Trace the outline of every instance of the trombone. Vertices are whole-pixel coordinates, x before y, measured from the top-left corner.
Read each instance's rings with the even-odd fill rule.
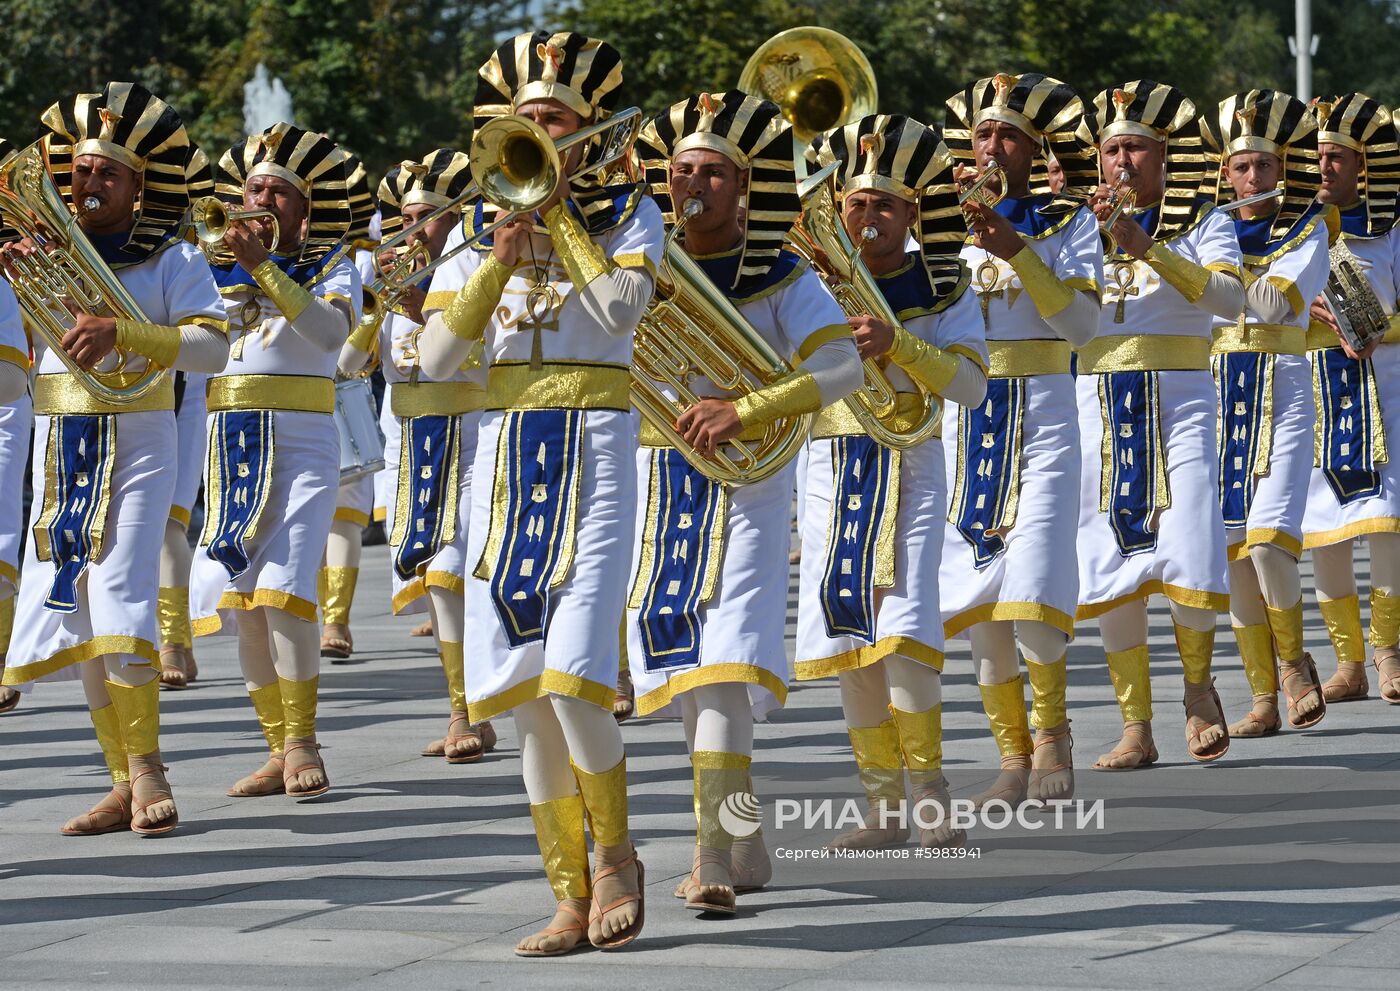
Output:
[[[188,224],[203,247],[211,248],[221,243],[232,223],[267,217],[272,227],[272,243],[275,250],[281,239],[280,226],[274,213],[270,210],[256,209],[233,210],[215,196],[205,196],[193,202],[190,207],[190,217]]]

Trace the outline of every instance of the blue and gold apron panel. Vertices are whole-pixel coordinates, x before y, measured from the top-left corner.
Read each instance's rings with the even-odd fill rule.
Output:
[[[1154,549],[1157,542],[1156,516],[1171,505],[1162,432],[1157,372],[1151,371],[1124,371],[1100,375],[1098,384],[1102,419],[1101,468],[1099,512],[1106,514],[1121,556],[1127,557]]]
[[[46,459],[44,504],[33,533],[37,558],[54,563],[55,574],[43,606],[60,614],[77,612],[77,585],[90,563],[102,555],[115,459],[116,417],[111,415],[58,415],[50,419]]]
[[[426,415],[400,419],[401,447],[394,527],[390,538],[395,572],[402,581],[411,581],[440,549],[455,538],[458,512],[458,487],[461,419],[454,415]]]
[[[1219,355],[1215,359],[1219,406],[1219,421],[1217,437],[1220,478],[1220,497],[1225,527],[1234,529],[1246,525],[1256,485],[1256,479],[1269,474],[1272,439],[1274,354],[1240,350]]]
[[[1377,496],[1382,490],[1382,477],[1376,466],[1389,460],[1373,363],[1370,359],[1358,362],[1339,348],[1311,351],[1314,397],[1318,415],[1315,427],[1314,466],[1318,467],[1341,505]]]
[[[976,408],[959,407],[957,463],[949,520],[973,548],[974,566],[980,570],[988,565],[1005,550],[1004,536],[1014,525],[1018,508],[1024,416],[1026,399],[1025,380],[1018,378],[989,379],[986,399]]]
[[[256,536],[259,521],[268,498],[275,454],[274,414],[271,410],[220,411],[214,414],[206,475],[206,495],[209,505],[205,528],[200,540],[208,557],[223,565],[231,579],[237,579],[250,566],[245,544]]]
[[[853,636],[873,645],[875,638],[875,587],[891,587],[894,582],[894,544],[899,497],[899,454],[864,435],[849,435],[831,438],[833,490],[828,526],[827,547],[820,597],[828,637]]]

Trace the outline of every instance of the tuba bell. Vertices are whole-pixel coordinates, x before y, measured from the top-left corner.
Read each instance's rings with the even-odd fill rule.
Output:
[[[1354,254],[1340,240],[1330,248],[1331,272],[1322,294],[1326,305],[1336,319],[1341,336],[1354,353],[1360,354],[1374,341],[1385,336],[1389,326],[1389,319],[1380,300],[1365,275]]]
[[[678,449],[690,464],[711,479],[733,485],[756,482],[774,475],[798,454],[811,429],[814,413],[785,418],[767,426],[758,440],[734,439],[723,445],[709,458],[687,443],[673,424],[684,411],[704,397],[695,392],[690,382],[701,375],[733,397],[756,391],[793,372],[792,366],[742,317],[738,310],[676,242],[686,222],[703,208],[698,200],[689,200],[666,241],[654,299],[648,306],[636,330],[630,390],[632,403],[650,425]]]
[[[92,315],[149,322],[137,303],[90,243],[52,180],[43,141],[28,146],[0,166],[0,217],[8,228],[39,245],[42,250],[26,257],[10,256],[11,283],[27,326],[42,338],[78,382],[95,400],[115,407],[137,403],[160,385],[168,371],[140,356],[117,350],[110,368],[85,370],[62,348],[62,340],[75,322],[70,306]]]
[[[789,234],[788,242],[825,280],[834,297],[848,316],[871,315],[897,328],[900,324],[859,255],[859,248],[852,243],[839,217],[834,190],[834,165],[829,165],[807,179],[801,188],[802,215]],[[937,397],[915,382],[917,400],[913,411],[900,410],[895,389],[877,359],[863,360],[864,386],[843,400],[863,429],[876,442],[894,449],[908,449],[931,439],[939,428],[942,405]],[[866,229],[863,241],[875,237],[873,229]]]

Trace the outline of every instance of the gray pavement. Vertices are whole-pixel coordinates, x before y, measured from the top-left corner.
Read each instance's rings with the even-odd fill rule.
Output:
[[[1103,801],[1102,828],[1035,815],[1007,830],[975,825],[963,859],[916,858],[913,848],[877,861],[779,861],[771,888],[742,898],[735,919],[696,919],[669,895],[688,867],[693,834],[690,773],[678,724],[645,720],[626,724],[634,831],[647,866],[647,931],[629,951],[533,962],[513,957],[512,944],[551,915],[521,784],[513,725],[500,720],[501,747],[481,765],[456,767],[416,755],[445,726],[442,676],[427,641],[407,638],[413,620],[387,615],[387,553],[368,548],[354,615],[355,663],[323,668],[320,730],[334,790],[316,801],[226,799],[225,788],[261,762],[261,740],[239,678],[231,639],[201,643],[198,686],[162,695],[164,744],[184,823],[171,837],[61,838],[56,827],[104,794],[106,783],[77,684],[44,686],[0,722],[0,985],[30,987],[383,987],[426,989],[517,982],[522,986],[627,986],[838,987],[877,982],[889,987],[1308,987],[1393,988],[1400,984],[1391,941],[1400,938],[1399,710],[1376,700],[1334,707],[1316,730],[1235,744],[1223,762],[1202,768],[1185,759],[1178,674],[1166,612],[1154,602],[1152,648],[1160,767],[1135,774],[1098,774],[1086,768],[1116,740],[1119,721],[1098,641],[1087,627],[1070,650],[1070,693],[1081,799]],[[856,786],[834,682],[794,688],[785,711],[757,730],[756,787],[765,803],[765,834],[774,853],[817,849],[831,830],[773,821],[780,802],[855,795]],[[945,676],[945,764],[957,796],[971,795],[994,776],[996,765],[965,647],[952,646]],[[1221,693],[1232,718],[1248,704],[1247,687],[1223,624],[1216,651]],[[1309,597],[1308,642],[1325,677],[1335,661]]]

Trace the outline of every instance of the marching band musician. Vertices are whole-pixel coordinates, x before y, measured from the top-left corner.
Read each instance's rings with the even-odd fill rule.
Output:
[[[792,461],[766,478],[741,485],[724,485],[693,465],[646,419],[636,463],[638,529],[626,634],[639,715],[681,716],[692,761],[697,834],[691,875],[675,892],[696,912],[733,915],[736,889],[762,887],[772,874],[760,834],[738,844],[718,819],[722,801],[734,792],[752,793],[753,723],[786,701],[788,675],[784,634],[789,518],[796,468]],[[733,91],[692,96],[654,117],[639,136],[637,150],[656,200],[673,219],[698,206],[677,243],[753,329],[780,355],[801,358],[793,372],[736,400],[701,375],[690,384],[701,398],[674,421],[674,429],[705,458],[730,439],[756,439],[768,425],[784,417],[813,412],[845,395],[860,383],[860,366],[845,315],[820,280],[782,241],[799,213],[790,127],[776,104]]]
[[[430,380],[421,366],[419,348],[426,292],[421,279],[406,290],[401,312],[387,312],[374,340],[375,323],[363,319],[341,353],[340,373],[352,374],[370,360],[371,351],[385,357],[382,363],[399,453],[399,468],[387,505],[386,526],[390,540],[393,613],[429,612],[448,688],[450,715],[446,736],[427,745],[422,755],[443,757],[452,764],[476,762],[495,746],[496,734],[489,721],[473,726],[468,718],[464,669],[464,604],[468,511],[478,428],[485,391],[485,370],[469,361],[442,380]],[[460,195],[470,182],[467,155],[440,147],[419,161],[407,160],[389,171],[379,186],[384,238],[425,220],[427,225],[407,239],[405,251],[421,245],[423,265],[440,258],[450,233],[461,219]]]
[[[605,950],[633,941],[643,926],[644,874],[629,833],[623,739],[611,711],[618,674],[618,632],[625,603],[628,550],[632,546],[636,435],[628,398],[632,334],[650,297],[662,239],[660,213],[637,184],[603,185],[597,174],[597,138],[562,152],[562,175],[545,203],[444,264],[434,275],[424,310],[429,318],[420,341],[422,366],[431,378],[449,379],[475,351],[488,363],[485,403],[473,466],[464,624],[478,639],[464,666],[469,715],[474,723],[513,711],[520,738],[523,774],[536,834],[558,908],[548,927],[519,941],[517,955],[560,956],[588,941]],[[576,33],[541,31],[507,40],[480,70],[475,111],[478,137],[494,118],[523,115],[556,141],[612,114],[622,76],[620,56],[610,45]],[[448,239],[448,252],[485,221],[484,203]],[[594,840],[592,878],[584,829],[585,815]]]
[[[808,155],[818,167],[837,162],[843,224],[898,323],[891,325],[871,314],[848,318],[863,360],[887,358],[884,372],[896,389],[897,409],[908,419],[918,415],[919,388],[930,394],[936,434],[922,443],[896,452],[869,437],[843,401],[825,408],[815,425],[807,459],[802,561],[795,672],[799,681],[839,674],[843,712],[870,807],[865,825],[836,839],[834,846],[871,848],[905,843],[909,823],[881,825],[881,811],[904,805],[906,769],[917,801],[948,806],[948,786],[941,770],[943,633],[937,586],[947,502],[940,399],[973,408],[985,399],[987,354],[981,317],[959,254],[966,231],[952,176],[953,160],[938,131],[904,116],[877,115],[864,118],[817,139]],[[945,823],[920,830],[922,846],[960,845],[966,834]],[[912,231],[919,248],[905,250]]]
[[[1320,441],[1311,475],[1303,526],[1305,548],[1311,548],[1318,603],[1339,662],[1337,670],[1322,687],[1327,703],[1364,699],[1369,692],[1353,555],[1353,539],[1365,535],[1370,546],[1370,637],[1380,694],[1389,704],[1400,704],[1400,468],[1400,460],[1387,457],[1387,438],[1400,438],[1400,351],[1394,316],[1400,296],[1400,237],[1394,225],[1397,175],[1400,163],[1391,113],[1365,94],[1349,93],[1333,101],[1314,101],[1312,108],[1319,125],[1318,148],[1322,184],[1317,198],[1341,211],[1341,241],[1372,290],[1388,327],[1359,353],[1341,336],[1337,318],[1321,298],[1311,301],[1307,345],[1312,364]]]
[[[1215,396],[1209,367],[1212,317],[1230,318],[1243,308],[1239,248],[1230,219],[1199,193],[1202,167],[1195,106],[1176,88],[1149,80],[1135,80],[1099,93],[1079,132],[1098,157],[1102,180],[1091,203],[1110,240],[1098,337],[1079,350],[1077,387],[1084,458],[1079,523],[1080,619],[1097,618],[1124,724],[1121,741],[1093,765],[1103,771],[1149,766],[1159,757],[1151,735],[1147,600],[1155,592],[1167,597],[1184,674],[1188,752],[1197,762],[1218,759],[1229,747],[1228,731],[1210,673],[1217,613],[1229,608],[1225,534],[1219,517],[1203,509],[1216,503]]]
[[[984,171],[994,164],[1002,169],[1001,198],[993,207],[971,195],[964,204],[972,230],[962,255],[971,270],[991,358],[986,401],[974,408],[947,408],[944,430],[951,505],[940,572],[940,597],[946,637],[969,637],[984,707],[1001,755],[1001,775],[973,801],[1069,798],[1073,790],[1070,731],[1065,711],[1065,654],[1077,604],[1075,530],[1064,522],[1078,517],[1080,446],[1069,349],[1087,344],[1097,330],[1103,256],[1095,218],[1079,198],[1049,193],[1045,156],[1053,152],[1064,172],[1067,193],[1086,186],[1089,172],[1073,136],[1084,107],[1066,84],[1037,73],[984,77],[948,100],[949,123],[943,135],[953,153]],[[1016,644],[1026,656],[1033,697],[1031,721],[1039,732],[1031,744]]]
[[[190,585],[195,636],[237,633],[243,677],[271,753],[262,768],[234,784],[229,796],[248,797],[283,792],[293,798],[315,797],[330,788],[315,736],[320,653],[316,617],[317,573],[331,524],[339,479],[338,434],[332,419],[336,358],[358,317],[361,299],[360,275],[346,256],[347,238],[364,219],[351,209],[350,180],[357,162],[326,137],[280,122],[228,149],[218,162],[217,194],[232,210],[268,210],[275,225],[261,218],[231,222],[213,271],[234,329],[228,368],[208,381],[209,457],[205,484],[207,513]]]
[[[1219,396],[1218,455],[1221,467],[1220,496],[1228,544],[1231,620],[1253,697],[1251,711],[1228,728],[1231,738],[1267,736],[1282,728],[1277,699],[1280,682],[1287,699],[1288,724],[1298,729],[1314,725],[1324,717],[1326,705],[1312,658],[1304,649],[1299,561],[1314,439],[1315,410],[1304,346],[1309,303],[1323,290],[1329,271],[1328,247],[1338,222],[1336,207],[1315,202],[1320,182],[1316,164],[1316,121],[1301,100],[1274,90],[1253,90],[1229,97],[1200,121],[1209,164],[1219,168],[1215,189],[1228,185],[1237,200],[1283,189],[1281,197],[1236,208],[1235,225],[1245,267],[1246,309],[1237,319],[1216,318],[1212,350]]]
[[[87,835],[128,829],[141,834],[168,834],[179,821],[160,755],[156,638],[159,553],[176,483],[170,453],[177,446],[173,384],[167,374],[151,392],[121,406],[97,399],[42,341],[36,340],[33,535],[26,552],[17,611],[25,618],[13,637],[4,681],[11,685],[80,676],[114,788],[99,804],[62,827],[65,835]],[[178,236],[192,184],[207,182],[207,162],[194,151],[177,112],[136,83],[110,82],[100,91],[54,103],[41,118],[54,184],[75,209],[79,227],[149,322],[78,314],[63,340],[64,350],[88,375],[117,348],[126,358],[119,371],[140,375],[152,365],[199,373],[217,372],[228,358],[226,325],[215,287],[197,250]],[[30,241],[9,248],[5,263],[17,285],[28,280],[17,274],[14,256],[36,263],[45,251]]]
[[[28,372],[31,364],[29,343],[14,295],[7,282],[0,276],[0,682],[3,676],[5,661],[14,623],[23,509],[22,503],[26,462],[33,418],[32,403],[28,394]],[[19,706],[20,695],[16,690],[0,683],[0,715]],[[6,140],[0,137],[0,166],[14,154],[15,148]]]

